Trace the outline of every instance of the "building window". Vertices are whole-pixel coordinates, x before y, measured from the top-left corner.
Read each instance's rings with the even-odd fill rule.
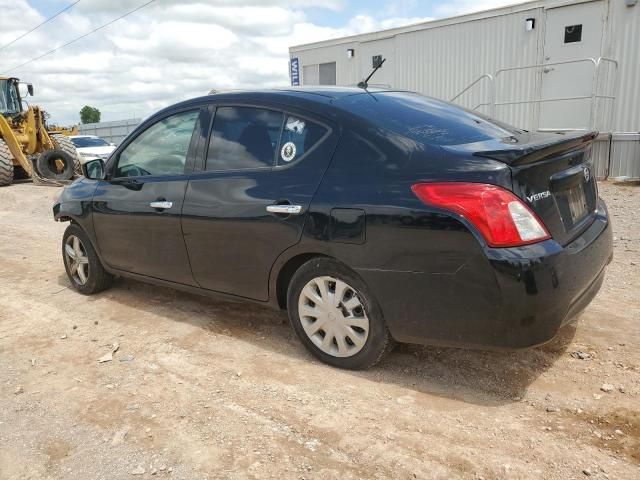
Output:
[[[332,62],[328,63],[308,65],[303,66],[303,76],[302,80],[304,85],[336,85],[336,62]]]
[[[582,30],[582,24],[577,25],[565,26],[564,39],[564,44],[570,43],[574,43],[581,42]]]

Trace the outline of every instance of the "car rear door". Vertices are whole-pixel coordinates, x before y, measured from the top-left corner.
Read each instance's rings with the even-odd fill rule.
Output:
[[[183,210],[182,226],[195,280],[203,288],[260,300],[268,300],[268,278],[272,266],[280,254],[300,240],[309,204],[328,166],[337,142],[338,129],[326,121],[298,112],[290,112],[275,106],[235,105],[211,106],[212,125],[210,137],[204,148],[199,172],[194,172],[188,184]]]
[[[197,127],[201,112],[200,107],[170,113],[160,118],[132,139],[118,152],[110,165],[107,180],[100,182],[93,197],[93,222],[99,248],[103,261],[109,266],[119,270],[189,285],[195,285],[191,271],[180,224],[180,215],[189,175],[192,170],[198,141]]]

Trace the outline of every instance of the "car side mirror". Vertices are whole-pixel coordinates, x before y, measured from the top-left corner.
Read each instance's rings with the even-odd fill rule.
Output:
[[[99,180],[103,180],[105,177],[105,162],[101,159],[95,159],[87,162],[82,165],[82,171],[84,176],[88,179]]]
[[[33,96],[34,94],[34,89],[32,84],[30,83],[28,84],[27,85],[27,89],[30,96]]]

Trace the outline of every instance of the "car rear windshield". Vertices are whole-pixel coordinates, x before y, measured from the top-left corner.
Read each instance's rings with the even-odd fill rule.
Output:
[[[500,123],[476,113],[454,105],[417,94],[406,92],[375,92],[368,94],[355,95],[340,100],[339,103],[356,114],[366,118],[378,126],[410,138],[418,142],[434,145],[451,145],[464,144],[508,137],[521,132],[517,129]]]
[[[70,139],[76,147],[79,148],[94,147],[107,146],[110,144],[103,139],[96,137],[79,137],[75,138]]]

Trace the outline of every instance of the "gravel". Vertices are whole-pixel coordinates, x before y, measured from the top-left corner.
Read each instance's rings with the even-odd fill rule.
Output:
[[[0,248],[0,362],[0,479],[120,479],[143,478],[200,479],[252,478],[305,479],[429,479],[436,478],[535,479],[601,478],[640,479],[640,277],[637,266],[640,248],[640,188],[601,183],[599,187],[612,215],[616,237],[614,258],[600,293],[576,323],[566,326],[551,344],[518,352],[487,352],[438,347],[400,346],[381,364],[368,372],[339,371],[315,361],[296,340],[283,314],[254,305],[221,302],[127,280],[117,280],[111,290],[89,298],[71,291],[60,256],[60,242],[65,226],[51,221],[51,199],[58,190],[24,183],[0,189],[0,245],[19,246],[24,255],[15,255],[15,248]],[[100,364],[96,361],[117,342],[120,348],[114,360]]]

